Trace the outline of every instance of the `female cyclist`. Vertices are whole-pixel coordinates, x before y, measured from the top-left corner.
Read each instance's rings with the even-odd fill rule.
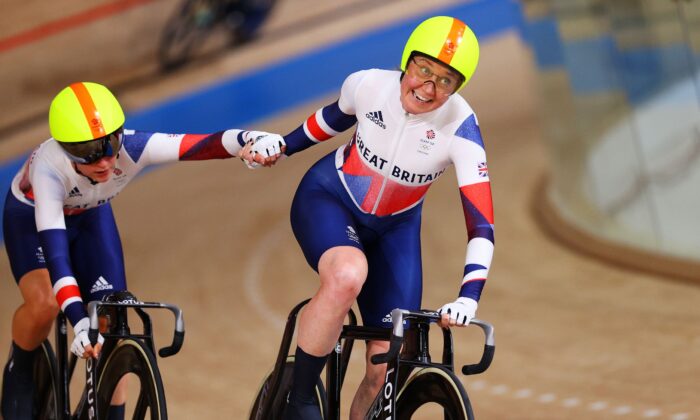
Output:
[[[351,74],[345,81],[337,101],[318,110],[299,127],[285,137],[287,156],[328,139],[356,125],[351,141],[320,160],[306,174],[299,185],[291,209],[292,228],[308,262],[320,275],[320,287],[300,316],[293,384],[285,419],[319,419],[319,408],[312,405],[316,381],[338,337],[347,312],[356,299],[365,325],[391,327],[390,310],[399,307],[415,311],[421,307],[422,281],[420,246],[420,226],[422,202],[428,188],[452,163],[455,167],[468,234],[466,260],[458,298],[440,308],[443,326],[465,326],[473,318],[491,263],[494,245],[492,200],[484,147],[476,116],[466,101],[455,93],[467,83],[475,70],[479,54],[478,40],[468,26],[453,17],[438,16],[425,20],[411,34],[404,48],[399,71],[371,69]],[[351,406],[351,418],[362,418],[383,383],[385,367],[367,363],[366,373]],[[367,344],[367,357],[388,350],[388,342],[374,341]],[[259,155],[245,154],[248,160],[264,164],[270,162]],[[252,144],[251,152],[263,152],[264,147]]]
[[[13,180],[6,199],[3,223],[5,243],[12,271],[24,301],[15,312],[12,324],[12,345],[11,354],[3,374],[2,416],[7,420],[32,418],[32,380],[33,352],[47,338],[58,311],[63,310],[76,333],[71,349],[79,357],[97,357],[102,338],[93,349],[87,335],[89,322],[83,301],[100,299],[103,295],[126,288],[123,252],[110,201],[146,166],[165,162],[230,158],[236,155],[246,141],[261,138],[261,144],[282,137],[260,132],[251,132],[233,129],[206,135],[152,133],[123,129],[125,116],[117,100],[107,88],[98,84],[85,82],[72,84],[61,91],[52,101],[49,112],[50,138],[35,149]],[[123,418],[123,401],[113,401],[109,419]]]

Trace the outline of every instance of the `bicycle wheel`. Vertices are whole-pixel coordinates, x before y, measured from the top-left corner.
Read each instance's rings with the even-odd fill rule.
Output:
[[[444,409],[444,418],[452,420],[473,420],[472,408],[465,390],[458,378],[450,370],[433,367],[428,367],[418,371],[408,379],[407,383],[399,392],[396,403],[397,419],[409,419],[422,406],[429,403],[436,403]]]
[[[171,70],[185,63],[190,57],[194,48],[201,44],[210,30],[221,18],[220,2],[213,0],[184,0],[181,8],[167,21],[162,33],[158,48],[158,59],[162,70]]]
[[[161,377],[157,366],[155,357],[149,348],[140,339],[128,338],[120,341],[109,355],[104,363],[98,367],[97,394],[97,401],[101,416],[106,414],[114,391],[121,378],[125,375],[131,373],[137,377],[140,388],[132,418],[140,420],[146,418],[153,420],[167,419],[167,413],[165,395]],[[128,384],[131,388],[133,382]]]
[[[262,420],[262,404],[269,396],[273,399],[267,419],[277,419],[281,418],[292,384],[292,380],[294,364],[294,356],[288,356],[283,368],[282,377],[279,390],[276,395],[270,396],[269,391],[270,384],[272,377],[272,373],[268,374],[262,384],[257,394],[250,412],[249,420]],[[321,412],[321,417],[325,420],[327,411],[326,404],[326,392],[323,383],[319,377],[316,387],[316,396]]]
[[[35,357],[33,374],[35,391],[34,406],[33,410],[34,414],[34,418],[51,420],[59,418],[58,395],[58,372],[55,355],[49,341],[45,340],[35,352]]]

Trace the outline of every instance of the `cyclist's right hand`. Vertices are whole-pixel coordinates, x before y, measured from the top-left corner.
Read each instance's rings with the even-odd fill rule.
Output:
[[[88,317],[83,317],[74,327],[75,336],[71,346],[71,350],[76,356],[87,359],[89,357],[97,358],[101,349],[104,339],[102,335],[98,333],[98,341],[94,347],[90,343],[88,334],[90,323]]]

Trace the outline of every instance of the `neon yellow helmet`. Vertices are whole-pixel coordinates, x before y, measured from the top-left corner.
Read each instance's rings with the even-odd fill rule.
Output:
[[[88,82],[78,82],[64,88],[52,101],[49,112],[49,124],[52,137],[59,142],[64,142],[68,143],[81,142],[102,138],[114,132],[124,125],[125,117],[122,109],[116,98],[106,87],[99,84]]]
[[[105,87],[99,84],[87,82],[81,82],[72,84],[61,91],[52,101],[49,112],[49,123],[51,135],[62,147],[69,158],[75,162],[83,164],[91,164],[105,157],[112,157],[118,154],[123,142],[123,126],[125,118],[122,108],[112,93]]]
[[[479,57],[479,46],[478,41],[474,33],[465,23],[458,19],[445,16],[436,16],[425,20],[416,27],[408,39],[403,52],[401,63],[401,70],[405,72],[412,54],[419,53],[430,57],[449,66],[463,76],[463,80],[457,91],[464,87],[475,71]]]

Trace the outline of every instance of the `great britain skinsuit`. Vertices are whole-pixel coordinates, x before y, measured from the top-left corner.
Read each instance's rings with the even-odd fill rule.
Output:
[[[302,125],[285,137],[287,156],[328,139],[357,124],[352,140],[316,163],[302,179],[294,199],[291,212],[292,228],[308,262],[315,270],[322,253],[335,246],[352,246],[362,249],[368,258],[369,274],[358,301],[366,325],[387,326],[389,312],[394,308],[419,309],[421,304],[422,280],[420,237],[420,217],[423,200],[430,185],[443,174],[451,163],[455,167],[468,235],[466,258],[459,295],[479,300],[491,263],[494,246],[493,210],[487,162],[478,122],[472,109],[461,96],[454,94],[441,107],[428,113],[412,115],[405,112],[400,101],[400,72],[374,69],[353,73],[345,80],[338,101],[316,111]]]
[[[17,282],[28,271],[40,268],[48,268],[56,297],[61,308],[73,326],[87,315],[81,296],[93,300],[113,291],[124,290],[126,286],[122,248],[110,201],[147,166],[174,161],[221,159],[234,156],[244,143],[244,131],[231,130],[205,135],[150,133],[124,129],[123,145],[116,159],[116,167],[110,180],[103,183],[95,183],[78,172],[61,147],[54,139],[49,139],[35,149],[13,180],[4,209],[4,236],[13,274]]]

